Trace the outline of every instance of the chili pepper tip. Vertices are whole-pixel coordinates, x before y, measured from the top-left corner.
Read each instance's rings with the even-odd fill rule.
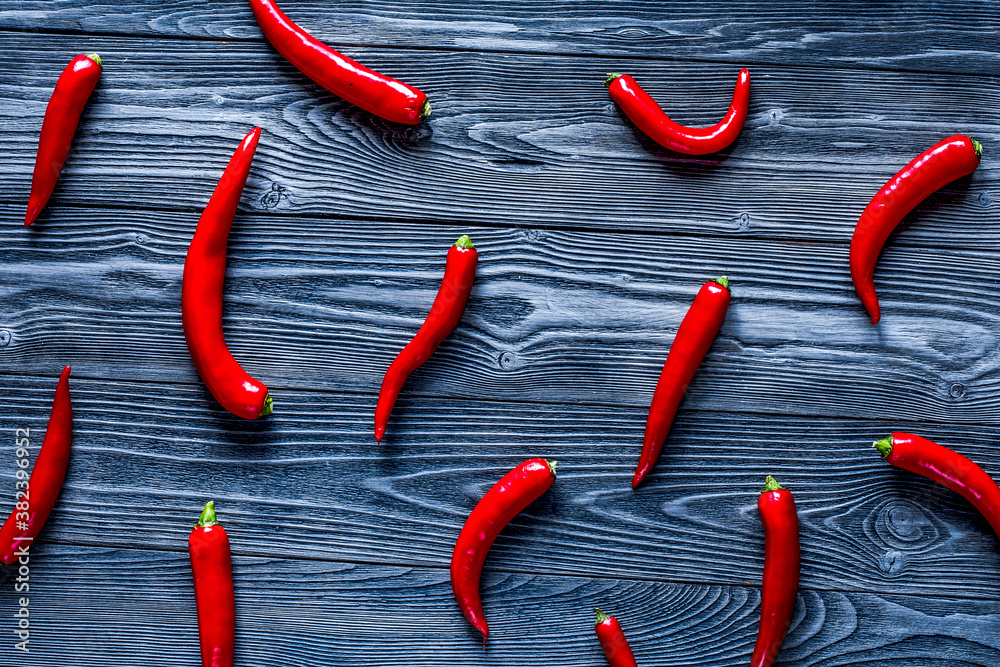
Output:
[[[44,207],[38,204],[33,204],[28,207],[24,221],[24,225],[29,228],[41,212]]]
[[[891,454],[893,447],[893,439],[891,435],[873,442],[873,447],[878,450],[883,459],[887,458]]]
[[[453,246],[468,250],[469,249],[475,249],[473,243],[468,235],[462,235],[453,245]]]
[[[771,475],[767,475],[765,481],[765,486],[761,493],[765,493],[778,490],[782,490],[784,489]]]
[[[262,418],[267,416],[271,414],[273,410],[273,400],[269,393],[265,398],[264,405],[260,414],[258,418]]]
[[[85,56],[90,59],[94,61],[97,65],[102,67],[102,59],[98,54],[94,53],[86,53]]]
[[[731,292],[730,285],[730,281],[727,276],[721,276],[712,280],[722,286]]]
[[[611,617],[598,608],[594,608],[597,615],[597,620],[595,625],[599,625]]]
[[[556,475],[556,468],[558,461],[553,461],[545,460],[546,463],[552,476],[555,477]]]
[[[610,87],[611,83],[616,79],[623,75],[619,73],[608,73],[604,82],[605,87]]]
[[[423,104],[421,108],[420,116],[421,120],[425,119],[431,114],[432,108],[429,100],[425,99]]]
[[[201,527],[210,527],[218,524],[214,507],[214,501],[208,501],[206,504],[204,509],[200,516],[196,526]]]
[[[977,159],[981,159],[982,153],[983,152],[981,143],[970,137],[969,138],[973,145],[974,149]]]

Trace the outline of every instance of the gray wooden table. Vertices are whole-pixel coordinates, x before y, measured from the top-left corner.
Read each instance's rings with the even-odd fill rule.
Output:
[[[1000,10],[995,2],[899,3],[570,2],[345,0],[284,0],[283,9],[312,34],[367,64],[427,91],[435,113],[419,128],[394,127],[335,98],[294,70],[263,40],[246,3],[240,0],[5,0],[0,7],[0,258],[0,498],[12,505],[15,428],[31,428],[33,449],[40,445],[59,369],[71,363],[76,435],[66,486],[30,561],[31,653],[14,650],[17,594],[9,570],[0,581],[0,666],[199,665],[187,536],[205,500],[214,499],[234,548],[239,666],[603,665],[591,623],[598,604],[621,619],[641,665],[746,665],[758,623],[763,546],[755,495],[769,472],[795,492],[804,556],[798,607],[779,665],[800,666],[1000,665],[1000,549],[986,522],[955,494],[882,463],[869,443],[893,430],[914,431],[957,449],[1000,475],[1000,353],[997,281],[1000,233]],[[220,409],[197,378],[184,345],[179,309],[182,264],[198,217],[239,139],[255,124],[265,130],[230,240],[225,326],[233,354],[272,389],[276,412],[260,424],[241,421]],[[876,274],[884,321],[870,327],[849,281],[846,250],[857,216],[880,185],[918,152],[953,132],[973,134],[986,148],[980,170],[927,199],[886,249]],[[485,652],[452,599],[447,566],[457,532],[476,501],[505,471],[532,455],[560,460],[557,484],[500,535],[487,562],[482,594],[492,634]],[[629,489],[652,389],[681,317],[703,280],[725,273],[733,280],[733,303],[721,332],[688,393],[657,468],[640,491]],[[477,281],[463,323],[407,385],[381,447],[370,435],[375,398],[385,367],[416,330],[435,296],[447,246],[465,232],[481,250]],[[670,154],[636,133],[601,85],[607,71],[631,72],[679,123],[707,126],[722,116],[740,66],[750,67],[753,83],[749,119],[738,143],[719,155],[695,159]],[[106,64],[54,198],[32,230],[21,226],[42,115],[55,80],[73,54],[96,50]]]

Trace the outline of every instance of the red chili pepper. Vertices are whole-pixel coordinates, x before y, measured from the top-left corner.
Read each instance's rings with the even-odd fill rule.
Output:
[[[418,368],[428,360],[444,339],[454,330],[462,316],[473,286],[478,259],[478,253],[468,236],[463,235],[450,248],[447,255],[445,273],[436,298],[424,323],[414,337],[396,357],[386,372],[381,387],[375,413],[375,437],[379,443],[385,432],[387,424],[399,393],[407,378]]]
[[[635,659],[621,627],[615,617],[607,615],[599,609],[595,609],[597,616],[597,621],[595,625],[595,630],[604,651],[610,667],[638,667]]]
[[[749,71],[745,68],[740,71],[729,110],[722,120],[708,128],[691,128],[680,125],[670,119],[650,95],[637,84],[633,77],[616,73],[608,73],[605,83],[613,100],[618,104],[629,118],[641,131],[659,144],[673,151],[691,155],[702,155],[720,151],[734,142],[744,126],[748,111],[750,88]]]
[[[222,326],[223,289],[229,231],[247,179],[261,131],[256,126],[243,140],[231,159],[199,221],[187,254],[182,281],[182,322],[188,349],[198,373],[218,402],[234,415],[248,419],[266,416],[272,412],[272,400],[265,385],[252,377],[236,362],[225,343]]]
[[[872,325],[880,320],[880,309],[873,278],[876,263],[886,241],[903,217],[928,196],[950,182],[972,173],[979,165],[982,149],[980,143],[966,136],[954,135],[934,145],[916,157],[883,186],[868,204],[858,221],[850,244],[849,261],[852,280],[857,293],[870,316]]]
[[[426,95],[418,89],[367,68],[317,40],[289,19],[273,0],[250,0],[250,4],[261,31],[282,56],[305,75],[329,91],[355,105],[389,121],[413,125],[418,124],[432,112]]]
[[[767,476],[765,487],[758,499],[758,509],[763,524],[765,539],[765,559],[763,572],[761,602],[761,619],[756,643],[751,660],[751,667],[768,667],[773,664],[787,633],[794,610],[800,574],[800,550],[797,515],[793,495],[777,483],[772,476]]]
[[[967,458],[945,447],[919,436],[907,433],[894,433],[886,438],[876,441],[873,445],[887,462],[894,466],[918,474],[941,484],[963,496],[987,519],[996,534],[1000,537],[1000,488],[982,468]]]
[[[555,479],[556,462],[538,458],[523,462],[504,476],[484,495],[467,519],[456,542],[451,561],[451,579],[454,595],[463,613],[472,625],[482,633],[484,647],[489,631],[483,612],[479,591],[481,573],[485,559],[496,537],[508,522],[551,487]]]
[[[235,606],[230,543],[224,528],[217,521],[213,501],[209,501],[189,537],[189,552],[193,575],[203,667],[232,667],[234,659],[235,631]]]
[[[24,488],[23,495],[19,492],[17,504],[0,530],[0,560],[6,564],[13,564],[19,557],[18,551],[29,547],[44,525],[57,500],[65,478],[70,455],[72,439],[72,408],[68,382],[71,369],[67,365],[60,375],[44,440],[28,482],[17,482],[18,488]]]
[[[670,349],[655,390],[647,420],[642,450],[631,486],[636,488],[653,467],[661,451],[680,403],[694,375],[718,333],[726,314],[730,301],[729,280],[724,276],[705,283],[681,323]]]
[[[69,152],[80,116],[102,73],[101,58],[96,54],[79,54],[68,64],[60,76],[47,106],[42,125],[28,204],[24,224],[30,226],[45,207],[53,191]]]

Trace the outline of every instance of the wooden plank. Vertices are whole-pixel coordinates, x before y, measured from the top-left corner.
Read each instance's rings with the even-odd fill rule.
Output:
[[[237,359],[272,388],[280,412],[285,390],[297,387],[377,392],[385,369],[419,327],[437,291],[447,247],[463,232],[470,232],[481,250],[478,278],[463,323],[407,384],[406,394],[510,401],[581,402],[647,407],[674,334],[701,283],[726,272],[733,279],[734,299],[722,331],[688,392],[685,409],[714,409],[723,395],[729,410],[786,414],[997,423],[1000,370],[996,331],[1000,307],[993,277],[996,252],[939,250],[893,245],[883,255],[876,278],[886,316],[878,327],[871,327],[851,287],[844,246],[734,239],[409,225],[240,214],[233,231],[226,293],[227,339]],[[11,337],[0,350],[0,372],[47,374],[70,362],[81,376],[190,383],[200,387],[184,343],[179,308],[183,259],[198,213],[137,212],[61,209],[31,233],[13,224],[3,236],[6,266],[0,288],[6,310],[0,327]]]
[[[426,51],[365,52],[371,64],[428,89],[436,110],[429,123],[415,128],[390,127],[318,89],[274,54],[256,44],[57,37],[10,35],[8,49],[19,54],[0,76],[0,170],[12,201],[26,200],[41,118],[54,81],[71,54],[85,48],[103,53],[105,75],[86,113],[53,205],[201,209],[238,140],[255,123],[265,132],[244,200],[245,209],[299,215],[372,217],[571,228],[605,229],[846,242],[864,207],[883,182],[927,146],[956,131],[974,133],[987,147],[983,164],[977,172],[932,197],[914,217],[935,242],[944,228],[979,244],[1000,238],[996,199],[1000,85],[996,78],[789,68],[757,70],[749,121],[739,141],[726,154],[697,160],[670,154],[636,134],[600,84],[610,64],[606,59]],[[614,67],[633,72],[681,123],[711,124],[727,106],[735,76],[735,68],[616,59]]]
[[[533,574],[488,573],[483,580],[484,607],[492,631],[485,651],[457,608],[452,595],[447,570],[377,566],[269,558],[237,557],[234,562],[237,611],[237,665],[271,665],[279,654],[282,662],[305,666],[490,665],[501,664],[583,666],[602,664],[603,655],[593,632],[592,608],[598,604],[617,615],[641,664],[735,666],[748,663],[759,619],[759,589],[742,586],[705,586]],[[8,641],[0,644],[0,659],[6,664],[70,664],[81,667],[127,664],[197,665],[197,621],[186,553],[121,549],[47,547],[32,558],[30,601],[32,634],[30,657],[16,652]],[[780,660],[790,667],[837,664],[922,665],[988,665],[1000,660],[1000,642],[994,629],[1000,614],[1000,602],[946,598],[803,591]],[[16,609],[17,599],[8,582],[0,593],[3,611]]]
[[[280,4],[289,15],[318,38],[351,51],[351,46],[366,45],[532,52],[685,59],[766,64],[806,63],[833,66],[997,74],[1000,70],[994,30],[1000,18],[996,2],[976,0],[939,4],[867,2],[844,4],[828,0],[810,3],[808,13],[795,1],[670,3],[657,1],[587,3],[576,1],[549,7],[499,0],[477,3],[474,15],[462,2],[408,3],[397,0],[347,0],[333,4],[308,0],[283,0]],[[130,0],[96,5],[82,0],[17,0],[0,7],[0,28],[260,41],[262,37],[246,2],[215,3],[204,0]]]
[[[273,418],[251,424],[222,414],[201,388],[184,385],[72,379],[76,440],[66,484],[39,543],[174,549],[185,543],[195,509],[215,498],[238,554],[446,568],[460,527],[479,498],[505,472],[530,456],[559,460],[559,477],[552,489],[517,518],[495,543],[486,569],[490,571],[736,585],[760,581],[763,537],[755,502],[765,474],[773,474],[797,495],[803,548],[802,589],[997,599],[1000,595],[1000,553],[988,523],[955,493],[883,463],[869,443],[894,429],[911,430],[960,450],[995,475],[1000,474],[1000,456],[994,427],[778,418],[727,413],[682,411],[655,471],[637,492],[629,486],[641,441],[644,410],[634,408],[423,400],[404,396],[384,445],[376,446],[370,433],[374,396],[331,392],[285,392]],[[5,397],[0,434],[30,427],[32,447],[40,446],[55,379],[1,375],[0,394]],[[0,483],[14,487],[13,438],[0,447]]]

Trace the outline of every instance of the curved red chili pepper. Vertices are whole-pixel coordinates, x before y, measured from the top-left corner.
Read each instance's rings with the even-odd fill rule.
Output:
[[[761,618],[756,642],[751,661],[751,667],[770,667],[776,658],[789,628],[795,605],[800,573],[800,550],[797,515],[793,495],[777,483],[772,476],[767,476],[765,487],[758,499],[758,509],[763,524],[765,539],[765,558],[762,583],[761,604]]]
[[[418,89],[367,68],[317,40],[289,19],[273,0],[248,0],[261,31],[282,56],[305,75],[332,93],[363,109],[392,122],[416,125],[430,114],[431,108],[426,95]]]
[[[99,55],[91,53],[78,55],[70,61],[60,76],[47,106],[43,121],[24,224],[30,226],[45,207],[53,191],[69,152],[80,116],[102,73],[102,64]]]
[[[481,573],[485,559],[496,537],[508,522],[551,487],[555,479],[556,463],[538,457],[523,462],[504,476],[484,495],[467,519],[456,542],[450,567],[453,592],[461,610],[472,625],[482,633],[484,647],[488,636],[488,626],[484,617],[479,591]]]
[[[428,360],[444,339],[454,330],[462,316],[473,286],[478,259],[478,253],[468,236],[462,235],[448,251],[444,276],[436,298],[424,323],[413,338],[396,357],[386,372],[381,387],[375,413],[375,435],[377,442],[381,441],[399,393],[407,378],[418,368]]]
[[[0,530],[0,560],[6,564],[13,564],[18,558],[18,549],[30,546],[41,530],[56,502],[64,482],[70,456],[72,440],[72,408],[68,382],[71,369],[66,365],[59,378],[44,440],[24,493],[18,502],[27,502],[27,509],[14,509]]]
[[[888,237],[905,215],[931,194],[952,181],[972,173],[978,167],[982,151],[980,143],[966,136],[954,135],[936,144],[916,157],[883,186],[868,204],[859,219],[852,237],[849,254],[849,261],[852,280],[857,293],[870,316],[872,325],[880,320],[880,309],[873,278],[876,262]]]
[[[235,606],[230,543],[224,528],[217,521],[213,501],[209,501],[189,537],[189,552],[193,575],[203,667],[232,667],[234,659],[235,631]]]
[[[887,462],[894,466],[918,474],[941,484],[963,496],[987,519],[996,534],[1000,538],[1000,487],[982,468],[967,458],[945,447],[919,436],[907,433],[894,433],[886,438],[876,441],[873,445]]]
[[[718,333],[726,314],[730,301],[729,280],[724,276],[705,283],[681,323],[670,349],[655,390],[647,420],[642,450],[631,486],[636,488],[653,467],[661,451],[680,403],[694,375]]]
[[[610,616],[604,613],[599,609],[595,609],[597,616],[595,630],[601,644],[610,667],[638,667],[635,659],[619,623],[614,616]]]
[[[729,110],[722,120],[708,128],[691,128],[680,125],[670,119],[648,93],[639,86],[632,76],[609,72],[605,83],[613,100],[618,104],[633,123],[645,134],[662,146],[674,151],[691,155],[702,155],[720,151],[734,142],[744,126],[749,107],[750,79],[748,70],[744,67],[740,71]]]
[[[272,412],[272,400],[265,385],[252,377],[236,362],[225,343],[222,326],[223,294],[228,236],[249,172],[261,130],[256,126],[243,140],[231,159],[199,221],[186,257],[182,285],[182,322],[188,349],[198,373],[218,402],[234,415],[248,419],[266,416]]]

